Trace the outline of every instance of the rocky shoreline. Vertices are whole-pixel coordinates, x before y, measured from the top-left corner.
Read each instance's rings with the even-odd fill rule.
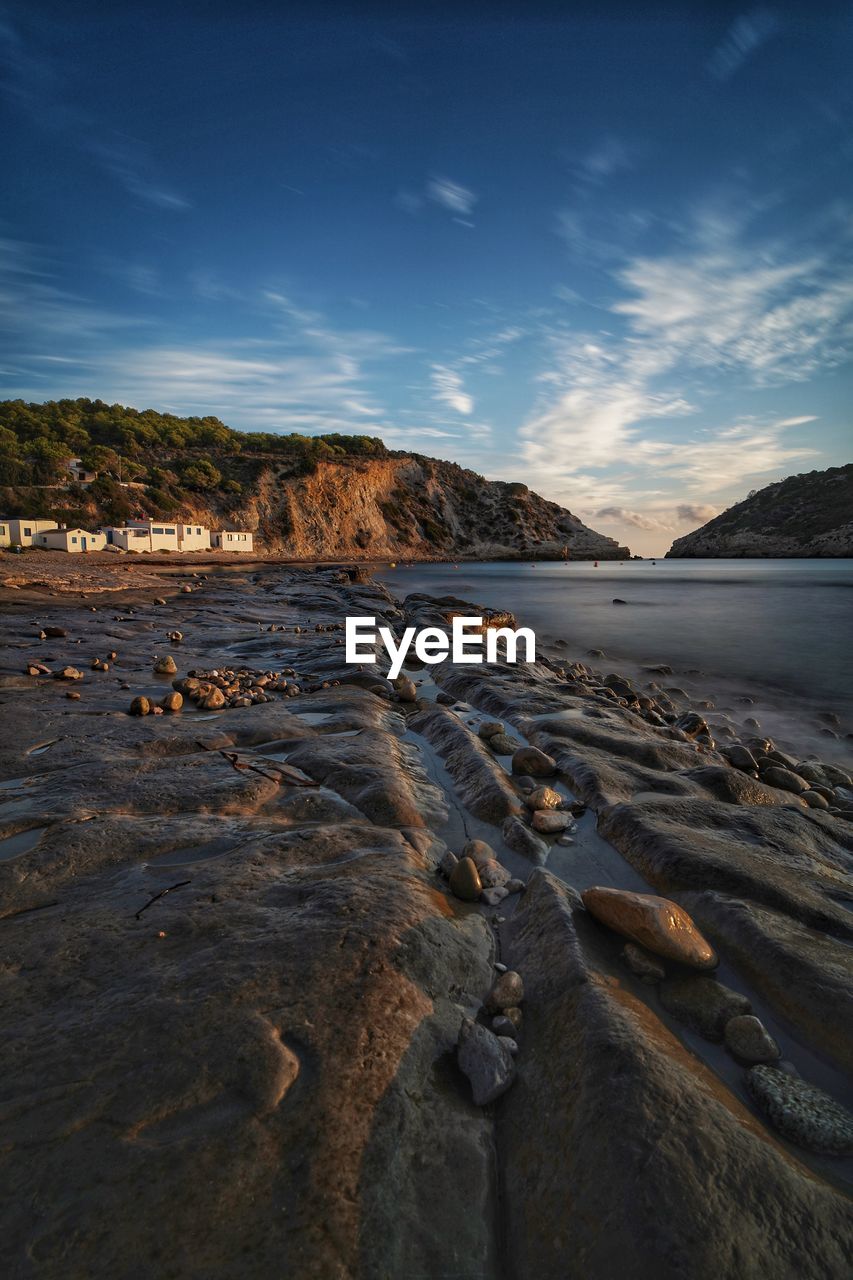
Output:
[[[850,1111],[853,791],[845,766],[791,754],[748,730],[717,741],[712,717],[688,699],[561,656],[515,666],[408,668],[392,688],[377,669],[345,666],[340,628],[346,614],[375,614],[391,627],[441,625],[462,602],[416,595],[401,603],[357,569],[241,566],[226,574],[157,573],[148,564],[132,590],[93,597],[3,595],[2,703],[14,731],[0,749],[0,919],[3,981],[3,1272],[13,1276],[395,1277],[841,1277],[851,1241],[853,1122]]]

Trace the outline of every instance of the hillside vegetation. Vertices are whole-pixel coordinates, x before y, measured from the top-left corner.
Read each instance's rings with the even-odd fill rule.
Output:
[[[667,555],[672,558],[705,557],[737,558],[744,557],[848,557],[853,555],[853,463],[844,466],[792,476],[752,493],[743,501],[731,507],[697,530],[675,541]]]
[[[0,402],[0,502],[3,516],[33,515],[86,526],[148,515],[163,518],[182,516],[210,524],[256,530],[267,549],[291,555],[294,559],[391,556],[412,559],[560,556],[566,546],[575,558],[627,559],[630,551],[587,527],[570,512],[532,493],[525,485],[490,481],[453,463],[387,449],[381,440],[369,436],[333,434],[318,436],[238,432],[214,417],[188,418],[83,399],[32,404],[21,401]],[[72,457],[99,475],[87,486],[71,483],[66,465]]]

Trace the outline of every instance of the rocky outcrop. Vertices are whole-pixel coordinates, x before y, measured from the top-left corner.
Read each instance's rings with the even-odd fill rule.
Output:
[[[753,493],[700,528],[676,540],[667,554],[667,558],[748,558],[851,557],[853,549],[853,463],[845,466],[790,477]]]

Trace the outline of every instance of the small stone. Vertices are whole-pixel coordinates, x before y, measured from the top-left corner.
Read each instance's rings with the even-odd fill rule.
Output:
[[[809,789],[809,791],[802,793],[802,798],[808,807],[816,809],[824,810],[829,808],[829,804],[826,798],[817,791]]]
[[[507,889],[501,885],[483,889],[480,896],[480,900],[486,905],[492,907],[497,907],[508,895]]]
[[[500,733],[494,735],[488,739],[488,745],[493,752],[498,755],[512,755],[518,747],[518,742],[504,733]]]
[[[478,735],[480,738],[487,739],[496,735],[504,733],[504,727],[500,722],[494,721],[485,721],[478,727]]]
[[[726,987],[710,977],[701,974],[666,979],[659,985],[659,995],[663,1007],[682,1023],[711,1042],[722,1042],[727,1024],[733,1018],[750,1012],[751,1006],[747,997]]]
[[[562,803],[562,797],[558,792],[547,786],[541,786],[536,788],[526,796],[525,802],[531,810],[552,810],[558,808]]]
[[[479,898],[482,890],[482,886],[477,868],[472,859],[465,857],[459,860],[450,877],[450,888],[454,895],[463,901],[476,902]]]
[[[665,967],[658,959],[636,943],[628,942],[622,952],[620,957],[630,970],[642,981],[650,985],[656,984],[664,979],[666,975]]]
[[[763,770],[761,774],[761,780],[770,786],[797,794],[808,790],[809,784],[801,777],[790,770],[781,766],[775,765]]]
[[[73,700],[80,700],[81,696],[79,692],[70,690],[65,693],[66,699]]]
[[[161,702],[160,706],[164,711],[173,713],[181,710],[183,703],[183,698],[181,693],[173,690],[165,695]]]
[[[781,1057],[780,1048],[757,1017],[745,1014],[733,1017],[726,1024],[724,1032],[725,1045],[740,1060],[753,1064],[774,1062]]]
[[[512,1006],[503,1010],[504,1015],[511,1021],[517,1032],[520,1030],[523,1022],[523,1013],[520,1007],[516,1006]]]
[[[155,705],[150,707],[150,713],[154,716],[162,716],[164,713],[162,706]]]
[[[503,838],[508,847],[515,852],[529,858],[533,861],[544,864],[547,858],[549,847],[543,839],[528,827],[516,815],[509,815],[505,820],[501,829]]]
[[[225,697],[221,689],[214,686],[207,691],[200,700],[198,704],[202,708],[207,710],[218,709],[225,705]]]
[[[46,638],[64,638],[67,636],[67,632],[64,628],[53,625],[44,627],[43,632],[43,636]]]
[[[553,834],[562,832],[574,826],[573,819],[569,813],[538,809],[533,813],[532,826],[536,831],[547,834]]]
[[[399,675],[393,682],[399,701],[406,703],[415,703],[417,700],[417,689],[411,678],[405,675]]]
[[[853,1150],[853,1115],[822,1090],[801,1079],[768,1065],[759,1065],[751,1068],[746,1074],[746,1086],[758,1107],[783,1136],[798,1145],[818,1153],[843,1154]]]
[[[69,681],[76,681],[84,679],[83,673],[71,666],[67,666],[54,673],[54,678]]]
[[[518,1044],[511,1036],[503,1035],[499,1035],[498,1038],[499,1042],[506,1048],[513,1057],[517,1056],[518,1052]]]
[[[658,896],[594,885],[583,892],[582,899],[585,907],[599,922],[632,941],[637,942],[656,954],[668,959],[700,969],[714,968],[717,963],[717,957],[694,923],[689,914],[672,901]]]
[[[528,774],[534,777],[551,777],[556,771],[556,761],[549,755],[533,746],[522,746],[514,753],[511,765],[513,774]]]
[[[491,1027],[495,1034],[499,1036],[506,1036],[514,1038],[517,1033],[517,1029],[512,1020],[502,1013],[495,1016],[492,1020]]]
[[[141,695],[134,698],[130,705],[129,714],[137,716],[141,716],[148,715],[151,709],[150,703],[147,697]]]
[[[493,966],[496,972],[503,973],[507,972],[508,966],[502,963],[496,961]]]
[[[494,850],[487,842],[475,838],[467,841],[463,847],[460,856],[471,858],[478,867],[482,863],[496,861],[496,855]]]
[[[507,882],[506,886],[507,893],[510,895],[524,892],[526,887],[525,882],[517,878],[512,878]]]
[[[173,658],[169,655],[161,658],[156,661],[153,669],[155,674],[174,675],[177,671],[177,666]]]
[[[458,864],[458,858],[450,850],[446,850],[441,859],[439,865],[439,869],[444,876],[449,880]]]
[[[675,720],[675,727],[683,732],[689,737],[695,737],[700,734],[709,736],[709,729],[706,720],[695,711],[686,711]]]
[[[457,1050],[458,1065],[471,1083],[473,1100],[476,1106],[483,1106],[494,1101],[509,1089],[515,1079],[515,1067],[512,1055],[508,1049],[492,1031],[468,1018],[463,1018]]]
[[[173,643],[180,643],[183,639],[183,633],[179,630],[171,630],[166,633],[166,638]]]
[[[484,889],[505,887],[510,878],[510,874],[500,862],[493,858],[487,859],[474,860],[482,885]]]
[[[496,980],[486,1000],[486,1008],[494,1013],[504,1011],[508,1008],[519,1006],[523,1002],[524,994],[523,982],[521,977],[516,971],[508,970]]]
[[[732,767],[745,772],[750,773],[757,769],[757,763],[751,751],[738,743],[726,749],[725,753]]]

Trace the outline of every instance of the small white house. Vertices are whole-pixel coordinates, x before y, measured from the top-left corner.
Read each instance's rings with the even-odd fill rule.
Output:
[[[180,550],[179,535],[178,531],[179,527],[176,523],[148,519],[128,521],[128,528],[133,529],[141,529],[149,535],[149,544],[148,549],[153,552],[168,551],[176,552]]]
[[[11,534],[9,521],[0,521],[0,547],[7,547],[11,545]]]
[[[84,485],[92,483],[97,477],[97,472],[89,470],[84,467],[80,458],[71,458],[66,465],[72,482]]]
[[[71,553],[78,553],[103,550],[106,545],[106,535],[100,531],[94,533],[80,528],[66,528],[62,527],[37,534],[36,545],[47,549],[65,551]]]
[[[45,519],[13,519],[7,522],[9,527],[10,535],[10,545],[29,546],[33,545],[39,533],[57,529],[58,525],[56,521]]]
[[[253,552],[253,533],[249,531],[214,531],[211,535],[212,544],[214,548],[232,552]]]
[[[211,546],[211,538],[210,531],[204,526],[184,524],[178,524],[178,531],[180,550],[185,552],[209,550]]]
[[[146,528],[130,527],[107,526],[102,528],[107,545],[115,546],[123,550],[140,553],[150,551],[150,533]]]

